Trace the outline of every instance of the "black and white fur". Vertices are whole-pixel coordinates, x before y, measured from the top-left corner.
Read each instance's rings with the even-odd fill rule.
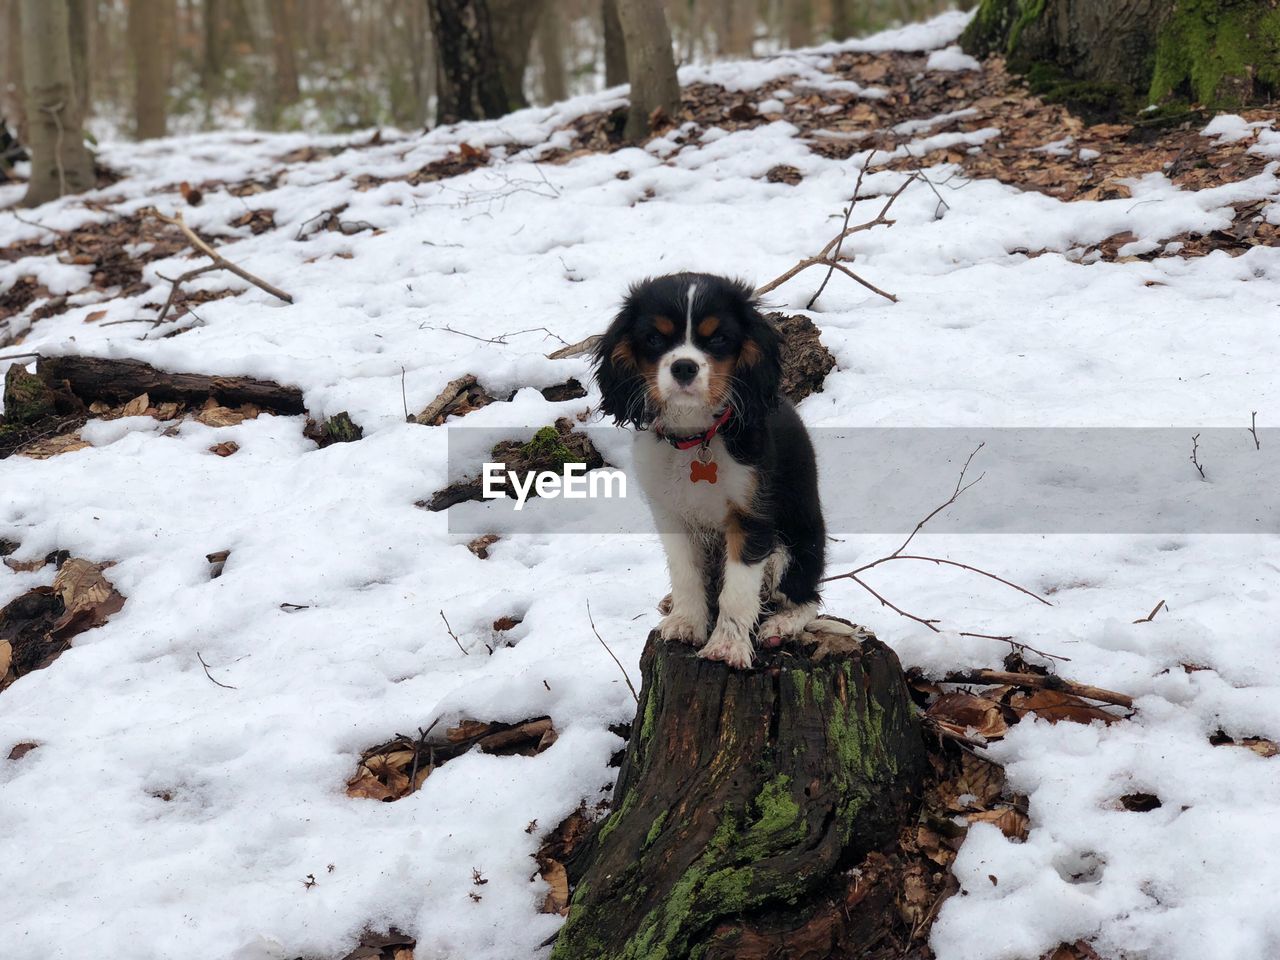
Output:
[[[751,288],[741,282],[707,274],[681,273],[636,283],[596,350],[596,379],[602,393],[601,409],[618,423],[636,427],[635,456],[639,480],[649,502],[665,548],[672,585],[672,607],[659,626],[662,637],[700,646],[700,656],[747,668],[753,659],[753,633],[763,613],[758,635],[770,641],[797,636],[816,615],[824,561],[825,533],[818,492],[815,456],[804,426],[791,404],[780,395],[780,334],[760,313]],[[707,446],[719,472],[716,484],[690,481],[690,465],[699,449],[678,450],[663,437],[693,437],[707,432],[727,403],[733,412]]]

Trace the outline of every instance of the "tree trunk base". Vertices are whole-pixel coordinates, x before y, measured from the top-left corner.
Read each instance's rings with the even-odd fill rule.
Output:
[[[745,672],[698,658],[694,650],[650,635],[642,659],[643,689],[614,796],[614,810],[572,866],[577,880],[569,915],[552,955],[553,960],[637,960],[641,958],[799,958],[856,957],[882,937],[891,922],[894,883],[876,881],[885,860],[877,851],[893,846],[904,823],[914,814],[928,763],[899,662],[893,652],[867,633],[823,634],[811,655],[798,650],[761,651],[758,668]]]

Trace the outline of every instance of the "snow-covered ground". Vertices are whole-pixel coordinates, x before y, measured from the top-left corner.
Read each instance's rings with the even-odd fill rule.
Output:
[[[631,718],[631,695],[589,626],[586,609],[632,676],[666,582],[656,536],[507,537],[480,561],[439,515],[414,506],[447,483],[446,433],[485,426],[522,436],[591,402],[549,403],[531,388],[442,429],[404,423],[401,376],[410,410],[422,409],[452,378],[474,372],[493,393],[588,378],[586,359],[548,361],[547,351],[601,330],[630,280],[688,268],[768,280],[826,241],[863,157],[834,161],[812,153],[786,121],[547,165],[535,162],[552,131],[577,115],[621,103],[615,91],[288,167],[275,187],[241,199],[213,189],[195,209],[161,187],[266,174],[280,155],[317,138],[236,133],[105,148],[126,179],[102,193],[119,212],[155,203],[223,242],[222,252],[295,296],[288,306],[255,289],[196,307],[202,325],[180,335],[106,322],[147,315],[188,260],[149,265],[154,292],[36,322],[19,350],[139,357],[166,369],[259,376],[300,385],[313,416],[349,411],[366,439],[316,450],[295,418],[263,416],[229,428],[186,423],[175,437],[145,416],[89,425],[92,448],[39,462],[16,457],[0,463],[0,536],[21,541],[20,560],[60,549],[101,562],[128,603],[109,623],[0,695],[0,757],[24,740],[40,747],[0,766],[0,952],[6,959],[342,956],[364,928],[398,927],[418,936],[417,958],[531,959],[562,921],[537,911],[546,891],[531,857],[543,832],[613,781],[611,725]],[[882,591],[958,630],[1008,635],[1071,658],[1064,674],[1138,697],[1135,718],[1105,727],[1025,720],[990,750],[1030,801],[1031,835],[1016,844],[985,823],[971,828],[955,866],[963,891],[944,905],[931,942],[940,960],[1033,960],[1060,942],[1089,937],[1103,957],[1155,960],[1268,960],[1280,955],[1280,759],[1208,743],[1212,732],[1280,739],[1280,553],[1275,535],[925,535],[920,548],[994,569],[1053,598],[1046,608],[988,581],[913,563],[876,573]],[[1280,408],[1280,250],[1084,265],[1071,251],[1128,229],[1144,244],[1230,224],[1232,201],[1280,197],[1277,162],[1252,180],[1194,194],[1151,171],[1126,199],[1068,204],[986,180],[948,192],[945,217],[928,189],[912,187],[894,206],[897,225],[853,237],[859,271],[900,298],[896,305],[836,276],[814,316],[839,367],[800,410],[810,426],[1225,426],[1266,425]],[[444,716],[513,721],[549,713],[560,739],[537,758],[466,755],[442,767],[411,797],[385,805],[344,795],[361,749]],[[827,607],[873,628],[904,660],[932,671],[1000,665],[1003,643],[925,630],[838,583]],[[800,74],[817,87],[831,47],[761,62],[697,68],[697,78],[746,88],[771,77]],[[353,188],[359,174],[396,175],[450,154],[463,142],[501,154],[498,164],[441,182]],[[955,15],[858,46],[940,50],[953,42],[964,17]],[[54,292],[85,286],[89,270],[50,259],[0,268],[0,285],[32,272]],[[831,548],[833,573],[893,549],[902,537],[845,534]],[[345,202],[344,220],[368,220],[379,232],[293,239],[303,221]],[[107,217],[70,199],[26,214],[55,228]],[[937,496],[900,520],[904,532],[950,492],[959,463],[919,465],[937,477]],[[0,570],[0,605],[53,576]],[[227,225],[250,208],[273,209],[277,229],[255,236]],[[818,279],[807,274],[774,292],[775,306],[799,310]],[[486,654],[495,618],[520,616],[514,645]],[[1125,812],[1116,798],[1142,790],[1164,804],[1150,813]],[[44,233],[0,213],[0,243]],[[902,174],[868,173],[866,192],[890,193]],[[779,163],[804,173],[796,187],[763,179]],[[231,550],[223,576],[210,581],[206,553]],[[625,466],[628,442],[620,431],[605,456]],[[949,53],[929,59],[934,70],[968,67]],[[195,288],[245,287],[216,273]],[[228,459],[207,452],[225,439],[241,447]],[[444,630],[442,609],[469,655]],[[1187,496],[1202,482],[1187,465]]]

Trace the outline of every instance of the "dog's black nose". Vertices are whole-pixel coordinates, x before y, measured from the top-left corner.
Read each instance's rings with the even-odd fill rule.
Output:
[[[681,359],[674,362],[671,367],[671,374],[678,383],[687,385],[696,377],[699,369],[698,365],[695,361],[687,359]]]

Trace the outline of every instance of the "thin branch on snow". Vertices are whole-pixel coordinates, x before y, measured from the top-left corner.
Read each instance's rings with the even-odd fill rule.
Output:
[[[439,614],[444,622],[449,635],[465,656],[470,654],[461,643],[459,639],[452,629],[442,608],[439,612]]]
[[[225,258],[195,233],[184,221],[181,212],[169,217],[152,208],[151,215],[163,222],[178,227],[191,245],[200,253],[210,258],[214,263],[188,271],[175,279],[160,277],[172,284],[168,299],[152,325],[158,325],[163,322],[174,302],[182,284],[199,276],[220,269],[228,271],[279,299],[290,304],[294,302],[291,295],[260,278]]]
[[[1126,708],[1133,708],[1133,698],[1128,695],[1063,679],[1055,675],[1043,675],[979,669],[970,671],[949,673],[942,678],[942,682],[960,684],[1001,685],[1051,690]]]
[[[1047,606],[1053,606],[1051,602],[1029,589],[990,571],[968,564],[946,558],[904,552],[927,523],[958,500],[961,495],[982,479],[985,473],[965,484],[965,476],[975,456],[986,445],[984,440],[971,452],[962,467],[954,489],[949,498],[920,520],[905,540],[891,553],[846,572],[823,578],[822,583],[845,579],[852,580],[885,606],[902,616],[921,624],[936,633],[941,633],[940,620],[916,615],[894,604],[870,586],[860,575],[885,563],[901,560],[914,560],[955,567],[991,579],[1028,596]],[[972,633],[961,634],[1013,643],[1012,637]],[[1018,644],[1028,650],[1050,657],[1025,645]]]
[[[220,687],[233,690],[238,689],[237,687],[223,683],[212,677],[209,666],[204,660],[199,651],[197,651],[197,657],[204,670],[205,674],[211,682]]]
[[[1166,601],[1162,599],[1155,606],[1147,616],[1138,619],[1132,622],[1135,624],[1148,622],[1152,622],[1157,614],[1166,606]]]
[[[1257,412],[1253,411],[1251,414],[1251,426],[1249,431],[1255,443],[1255,448],[1260,451],[1260,441],[1256,429],[1256,418]]]
[[[609,655],[618,667],[624,678],[626,684],[637,704],[640,702],[637,691],[632,683],[628,674],[618,658],[601,636],[595,624],[591,613],[589,599],[587,601],[587,611],[590,624],[594,634]]]
[[[892,226],[895,222],[886,216],[893,204],[909,185],[918,178],[915,173],[910,176],[890,195],[877,215],[873,219],[851,227],[847,226],[848,217],[856,200],[865,168],[860,173],[841,231],[825,245],[816,256],[803,259],[781,275],[756,289],[755,296],[762,297],[803,271],[814,266],[828,266],[827,280],[834,270],[838,270],[875,293],[893,302],[897,302],[896,296],[877,287],[840,262],[840,253],[844,240],[855,233],[872,229],[877,226]],[[810,308],[817,299],[816,293],[809,302]],[[825,279],[818,293],[827,285]]]
[[[1207,481],[1207,477],[1203,466],[1198,459],[1198,439],[1199,435],[1198,433],[1192,437],[1193,444],[1191,454],[1189,458],[1192,463],[1198,472],[1202,481]]]

